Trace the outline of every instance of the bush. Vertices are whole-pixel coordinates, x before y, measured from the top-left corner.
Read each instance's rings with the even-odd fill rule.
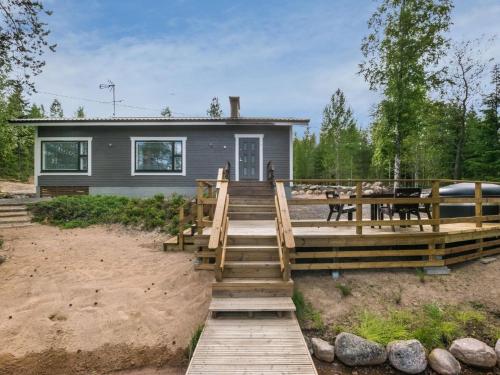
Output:
[[[135,226],[145,230],[162,229],[174,234],[177,229],[179,207],[186,202],[182,196],[175,194],[166,199],[160,194],[150,198],[140,199],[115,196],[65,196],[57,197],[49,201],[38,202],[29,206],[34,221],[41,223],[49,223],[65,228],[85,227],[95,224],[103,224],[118,223]]]

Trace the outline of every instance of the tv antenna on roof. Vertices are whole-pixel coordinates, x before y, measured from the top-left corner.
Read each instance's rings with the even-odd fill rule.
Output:
[[[124,100],[119,100],[117,101],[115,98],[115,84],[110,80],[108,80],[108,83],[104,84],[100,84],[99,87],[101,89],[111,89],[109,90],[113,92],[112,93],[113,113],[113,117],[115,117],[116,113],[116,103],[118,102],[122,102]]]

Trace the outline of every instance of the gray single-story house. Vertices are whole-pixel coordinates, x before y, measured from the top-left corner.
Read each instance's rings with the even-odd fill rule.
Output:
[[[176,118],[154,117],[126,118],[61,118],[15,119],[10,122],[15,125],[27,125],[36,127],[34,176],[37,191],[42,197],[63,194],[111,194],[131,196],[148,196],[158,193],[170,194],[175,192],[187,195],[195,194],[197,179],[212,179],[217,177],[217,169],[231,162],[231,180],[266,180],[266,166],[269,161],[273,162],[276,178],[293,179],[293,125],[308,125],[309,119],[286,118],[244,117],[239,116],[239,97],[230,97],[231,116],[222,118]]]

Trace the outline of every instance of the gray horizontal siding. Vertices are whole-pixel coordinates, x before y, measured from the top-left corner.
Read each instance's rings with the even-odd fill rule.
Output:
[[[82,125],[73,127],[55,127],[46,126],[38,128],[38,137],[92,137],[92,176],[82,176],[46,175],[38,177],[38,186],[78,186],[103,187],[190,187],[195,186],[195,179],[216,179],[217,169],[223,166],[228,160],[231,164],[231,178],[234,179],[235,147],[235,134],[263,134],[264,178],[267,161],[272,160],[275,167],[275,174],[277,178],[289,178],[289,126],[140,126],[88,126]],[[164,176],[159,175],[137,176],[131,176],[131,144],[130,137],[142,137],[187,137],[186,150],[186,176]]]

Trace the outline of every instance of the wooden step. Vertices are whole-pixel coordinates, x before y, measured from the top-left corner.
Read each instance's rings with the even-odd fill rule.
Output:
[[[266,197],[244,196],[230,196],[230,205],[274,205],[274,196]]]
[[[225,278],[221,281],[216,281],[212,283],[212,297],[268,297],[273,296],[277,297],[281,296],[286,297],[291,297],[293,293],[293,280],[284,281],[280,278],[261,278],[257,279],[253,278]]]
[[[0,209],[0,218],[7,217],[18,217],[27,216],[28,214],[29,213],[25,210],[13,211],[1,211]]]
[[[262,297],[226,298],[216,297],[213,298],[209,307],[209,312],[288,312],[296,310],[294,303],[290,297]]]
[[[226,248],[226,261],[273,261],[279,259],[278,246],[230,246]]]
[[[25,212],[27,211],[27,207],[24,205],[0,205],[0,212]]]
[[[274,204],[233,204],[230,199],[229,210],[229,212],[271,212],[275,213],[276,209]]]
[[[224,267],[223,273],[223,277],[236,278],[264,278],[281,277],[282,274],[280,269],[280,265],[279,261],[269,261],[226,261]]]
[[[277,244],[276,235],[228,235],[228,246],[274,246]],[[195,242],[196,244],[196,239]]]
[[[34,224],[30,222],[22,222],[20,223],[12,223],[8,224],[0,223],[0,229],[19,228],[24,227],[31,226]]]
[[[16,217],[0,217],[0,224],[14,224],[25,223],[29,223],[31,222],[31,218],[30,217],[25,215],[26,216]]]
[[[231,220],[272,220],[276,217],[276,213],[274,212],[234,212],[230,211],[229,210],[228,215]]]

